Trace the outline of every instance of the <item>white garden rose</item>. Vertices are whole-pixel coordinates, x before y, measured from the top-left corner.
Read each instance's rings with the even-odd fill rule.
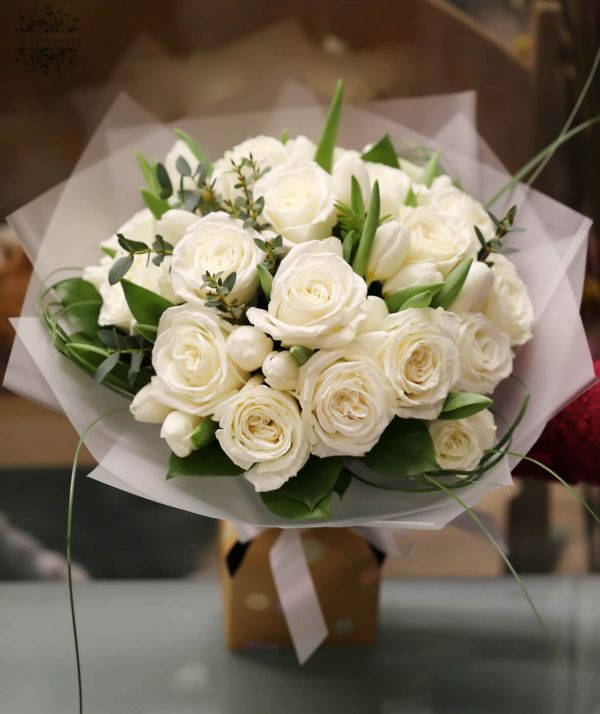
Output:
[[[148,423],[162,424],[164,420],[173,409],[167,406],[158,400],[155,395],[155,390],[151,382],[137,392],[132,401],[129,408],[131,413],[137,421]]]
[[[384,281],[394,276],[403,264],[410,248],[410,240],[408,232],[404,230],[401,224],[395,220],[388,220],[377,228],[368,261],[366,272],[367,282]]]
[[[329,236],[337,220],[332,189],[332,177],[313,161],[296,161],[282,165],[268,172],[255,183],[254,190],[254,199],[264,198],[264,205],[262,216],[266,222],[270,223],[273,229],[291,243],[296,244]]]
[[[232,360],[242,369],[249,372],[257,370],[260,368],[265,358],[273,349],[273,342],[268,336],[256,328],[248,325],[242,325],[234,329],[227,339],[226,345],[227,351]]]
[[[392,388],[376,361],[357,345],[350,345],[340,350],[322,350],[311,357],[300,369],[297,391],[306,432],[311,443],[313,453],[322,458],[337,455],[362,456],[372,449],[391,420],[394,414],[395,400]]]
[[[109,284],[109,273],[113,263],[128,254],[120,247],[116,235],[103,242],[101,246],[115,253],[113,257],[105,255],[98,265],[86,267],[83,272],[83,279],[93,284],[98,290],[102,298],[102,306],[100,310],[98,321],[101,326],[113,325],[129,331],[133,328],[135,321],[126,301],[122,286],[118,283],[114,285]],[[159,267],[147,261],[147,255],[140,254],[135,256],[132,265],[124,276],[129,281],[161,295],[171,301],[176,300],[171,285],[170,274],[171,258],[167,257]],[[156,224],[150,211],[146,209],[137,213],[116,232],[122,234],[128,239],[143,242],[150,246],[154,240]]]
[[[179,190],[180,185],[181,175],[176,167],[177,159],[182,156],[190,167],[193,174],[198,166],[198,160],[186,142],[182,140],[177,140],[172,147],[166,156],[164,163],[165,168],[169,176],[174,191]],[[183,177],[183,188],[186,190],[194,190],[196,187],[195,181],[189,176]]]
[[[455,386],[460,373],[460,362],[459,353],[451,332],[445,325],[442,316],[443,312],[428,308],[411,308],[390,315],[384,322],[384,337],[379,344],[378,355],[384,372],[393,387],[396,398],[395,412],[398,416],[408,418],[433,419],[439,415],[449,391]]]
[[[534,309],[525,284],[519,276],[513,263],[501,254],[494,254],[489,258],[493,261],[492,270],[495,277],[493,289],[484,308],[484,313],[504,332],[508,335],[513,346],[522,345],[532,338],[532,326],[534,318]]]
[[[174,246],[178,244],[190,226],[199,221],[199,216],[186,210],[178,209],[170,209],[164,213],[160,219],[156,222],[156,233],[162,236],[164,240]]]
[[[296,475],[306,462],[310,454],[310,448],[304,430],[297,401],[289,394],[271,388],[252,379],[246,387],[216,407],[214,417],[220,423],[216,435],[222,449],[233,462],[246,471],[244,475],[254,486],[259,493],[278,489],[289,479]]]
[[[235,284],[227,299],[248,303],[256,294],[258,283],[256,267],[265,257],[254,241],[261,237],[255,230],[244,227],[242,222],[223,212],[213,212],[195,222],[175,247],[173,254],[171,279],[174,292],[180,298],[187,301],[204,301],[207,296],[207,288],[203,287],[204,273],[222,273],[224,278],[235,271],[236,275]]]
[[[151,382],[153,398],[165,405],[177,410],[198,416],[211,415],[217,405],[241,388],[248,378],[248,373],[240,369],[227,354],[226,341],[233,328],[212,311],[192,304],[167,309],[160,318],[157,337],[152,354],[152,364],[156,373]]]
[[[438,269],[436,263],[429,261],[417,261],[403,264],[395,273],[395,274],[384,282],[382,290],[385,297],[408,287],[413,287],[419,285],[436,284],[444,282],[444,277]]]
[[[268,310],[251,307],[247,312],[247,318],[252,324],[286,346],[299,345],[314,349],[342,347],[355,337],[360,324],[365,319],[364,306],[368,287],[342,257],[342,244],[337,238],[328,238],[321,241],[312,241],[295,246],[282,261],[272,283]]]
[[[270,170],[288,161],[288,152],[280,140],[269,136],[260,135],[248,139],[226,151],[223,157],[214,163],[211,178],[215,183],[215,192],[223,198],[232,201],[240,194],[240,189],[234,188],[238,181],[232,162],[239,165],[242,160],[252,158],[256,164],[259,172]],[[244,176],[252,179],[252,172],[249,167],[243,167]]]
[[[476,257],[479,245],[473,228],[451,214],[445,214],[427,207],[416,207],[406,214],[402,224],[410,240],[410,246],[407,257],[407,262],[433,261],[443,276],[447,276],[452,269],[463,259],[467,257]]]
[[[467,471],[476,468],[484,454],[484,451],[492,447],[494,443],[496,432],[496,427],[492,414],[486,409],[472,416],[456,420],[445,420],[433,421],[428,425],[434,448],[436,460],[441,469]]]
[[[508,336],[500,330],[482,313],[461,313],[457,315],[446,314],[446,318],[451,326],[460,355],[460,375],[456,386],[456,390],[482,394],[488,394],[493,392],[498,383],[510,375],[512,371],[512,353]]]
[[[389,313],[386,303],[383,299],[369,294],[366,299],[364,306],[365,319],[360,323],[357,334],[361,335],[367,333],[382,330],[384,322]]]
[[[348,206],[351,206],[351,195],[352,177],[354,176],[358,182],[361,190],[364,204],[367,206],[370,198],[370,180],[366,165],[358,152],[352,151],[346,151],[339,159],[334,162],[332,174],[332,188],[333,194],[336,200]]]
[[[470,227],[474,234],[474,225],[480,229],[486,240],[492,239],[495,234],[495,229],[492,221],[483,205],[471,196],[452,184],[450,177],[441,175],[432,185],[432,202],[442,211],[454,216]]]
[[[194,449],[191,440],[193,434],[200,421],[200,417],[180,411],[174,410],[169,413],[163,422],[160,434],[161,438],[165,439],[172,452],[177,456],[184,458],[188,456]]]
[[[390,214],[393,218],[397,218],[403,205],[411,184],[409,177],[403,170],[384,165],[379,163],[365,162],[369,176],[371,186],[378,180],[380,195],[380,212],[381,216]]]
[[[270,352],[265,358],[262,365],[262,371],[266,383],[273,388],[284,391],[295,391],[297,387],[299,371],[299,366],[298,362],[290,352],[286,350]]]
[[[286,153],[289,161],[299,161],[304,160],[313,161],[316,153],[317,147],[313,141],[302,135],[296,137],[288,140],[285,145]]]
[[[493,288],[494,282],[494,272],[482,261],[474,260],[471,265],[465,281],[457,296],[447,310],[457,313],[466,312],[481,312],[483,309]]]

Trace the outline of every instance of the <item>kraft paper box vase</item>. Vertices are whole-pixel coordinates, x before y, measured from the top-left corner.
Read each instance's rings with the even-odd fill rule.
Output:
[[[371,644],[376,640],[378,621],[379,584],[384,554],[350,528],[312,528],[302,531],[301,538],[306,558],[329,633],[324,644]],[[219,557],[223,594],[224,617],[227,645],[234,650],[293,646],[278,597],[269,560],[270,551],[281,531],[274,528],[265,530],[252,540],[244,543],[240,542],[232,525],[228,522],[221,522],[219,532]]]

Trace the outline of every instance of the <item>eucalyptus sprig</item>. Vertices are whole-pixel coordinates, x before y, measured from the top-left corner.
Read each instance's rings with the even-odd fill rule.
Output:
[[[229,296],[235,285],[237,277],[236,272],[231,273],[223,279],[222,272],[212,274],[207,270],[203,276],[203,282],[200,289],[206,289],[207,297],[204,304],[209,308],[213,308],[221,312],[224,319],[235,322],[239,322],[245,314],[246,305],[239,303],[236,299],[232,300]]]
[[[147,255],[147,264],[153,254],[152,263],[157,266],[160,266],[166,257],[173,255],[173,246],[165,240],[162,236],[157,234],[151,247],[144,242],[128,239],[120,232],[117,236],[119,245],[128,254],[115,261],[109,272],[108,279],[110,285],[116,285],[127,273],[133,264],[135,255]]]
[[[525,230],[514,225],[517,209],[516,205],[513,205],[501,220],[488,210],[488,214],[494,225],[495,229],[495,237],[487,241],[482,232],[478,226],[474,226],[475,233],[481,246],[478,255],[478,260],[485,262],[491,253],[511,253],[516,251],[516,249],[502,245],[502,239],[509,233],[523,232]]]
[[[259,232],[270,227],[269,222],[261,222],[260,218],[264,208],[264,198],[260,197],[255,200],[253,194],[253,186],[270,168],[261,169],[258,163],[250,153],[248,157],[244,157],[238,162],[231,160],[232,170],[235,173],[237,180],[233,187],[240,190],[242,195],[236,197],[233,201],[228,199],[223,202],[223,209],[236,218],[242,220],[245,228],[253,228]]]
[[[134,384],[141,369],[144,357],[152,351],[152,345],[146,343],[142,335],[124,335],[113,328],[99,330],[97,334],[98,339],[107,349],[108,355],[98,366],[95,372],[94,377],[97,382],[102,382],[120,362],[123,355],[129,355],[129,368],[127,374],[127,381],[130,386]]]
[[[274,269],[284,253],[283,243],[283,239],[281,235],[278,235],[273,238],[265,240],[257,238],[253,240],[257,247],[265,253],[265,258],[262,264],[269,272],[274,273]]]

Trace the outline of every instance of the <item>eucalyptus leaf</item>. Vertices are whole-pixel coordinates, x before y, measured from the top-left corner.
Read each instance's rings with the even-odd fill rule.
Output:
[[[162,163],[157,163],[155,167],[155,173],[159,189],[159,197],[162,199],[168,199],[173,193],[173,187],[168,173],[165,167]]]
[[[141,241],[136,241],[128,238],[121,233],[117,234],[118,243],[124,250],[130,253],[139,254],[144,254],[148,252],[148,245]]]
[[[395,417],[373,448],[362,460],[375,472],[388,476],[413,476],[439,468],[436,462],[432,440],[425,422],[414,419],[403,419]]]
[[[340,119],[344,88],[342,80],[338,80],[325,122],[315,155],[314,161],[326,171],[331,174],[333,163],[333,156],[336,143]]]
[[[156,219],[159,220],[166,211],[170,210],[171,206],[167,201],[160,198],[155,194],[145,189],[141,189],[141,195],[143,200]]]
[[[111,286],[117,284],[127,273],[133,264],[134,256],[131,254],[120,258],[114,262],[109,271],[108,276],[108,281]]]
[[[438,418],[448,420],[460,419],[471,416],[490,407],[493,403],[492,399],[486,396],[474,393],[460,392],[450,392],[446,399],[441,413]]]
[[[423,293],[429,293],[433,297],[441,288],[445,283],[430,283],[412,286],[404,288],[386,297],[385,302],[390,312],[396,312],[406,307],[406,303],[412,298]]]
[[[128,383],[132,386],[135,382],[137,376],[141,368],[144,356],[144,352],[141,350],[136,350],[131,353],[130,364],[128,372],[127,379]]]
[[[182,156],[178,156],[176,160],[175,167],[178,172],[181,176],[189,177],[192,176],[192,171],[190,166],[186,159]]]
[[[358,243],[358,247],[352,265],[353,269],[359,276],[364,277],[367,267],[375,235],[379,224],[380,214],[380,194],[378,181],[375,181],[373,185],[367,214],[362,232]]]
[[[400,168],[396,151],[390,136],[386,133],[382,138],[367,151],[362,153],[362,159],[370,162],[382,164],[395,168]]]
[[[163,312],[167,309],[175,306],[170,301],[154,292],[136,284],[126,280],[121,280],[121,284],[128,306],[136,321],[144,325],[156,326]]]
[[[271,290],[273,278],[272,274],[269,271],[264,265],[258,263],[257,268],[257,272],[261,288],[265,296],[269,299],[271,294]]]
[[[118,352],[113,352],[106,357],[98,366],[94,375],[94,379],[98,382],[101,383],[116,366],[119,362],[120,356]]]
[[[223,451],[217,441],[213,441],[203,448],[192,452],[189,456],[183,458],[173,454],[171,455],[168,468],[167,479],[183,476],[197,476],[201,477],[212,476],[237,476],[245,471],[233,463]]]
[[[450,273],[447,277],[444,284],[433,298],[431,305],[434,307],[441,307],[447,310],[457,297],[465,282],[474,258],[469,257],[462,260]]]
[[[157,326],[155,325],[142,324],[137,322],[134,327],[137,332],[150,342],[154,343],[157,335]]]

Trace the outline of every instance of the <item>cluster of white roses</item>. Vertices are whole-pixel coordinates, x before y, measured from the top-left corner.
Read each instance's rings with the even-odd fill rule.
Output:
[[[157,233],[173,246],[173,253],[157,266],[137,254],[125,278],[163,296],[177,305],[162,313],[152,354],[153,378],[135,397],[130,408],[137,420],[163,424],[161,434],[175,454],[185,458],[195,447],[194,435],[207,419],[217,423],[216,436],[221,448],[259,492],[277,489],[299,472],[311,455],[361,457],[371,450],[394,417],[426,420],[440,468],[466,470],[474,468],[495,439],[495,421],[488,410],[459,420],[437,420],[451,390],[488,395],[512,370],[513,349],[530,339],[533,311],[527,291],[511,261],[493,252],[485,263],[476,259],[480,246],[473,227],[492,240],[496,227],[481,205],[441,174],[428,186],[419,182],[421,168],[404,161],[396,168],[363,160],[360,153],[336,148],[331,175],[314,162],[316,145],[303,136],[285,142],[261,135],[236,146],[215,163],[211,177],[216,195],[233,203],[241,191],[230,163],[250,156],[261,168],[268,169],[252,186],[253,198],[262,200],[261,218],[270,228],[259,232],[224,210],[200,215],[180,209],[167,210],[157,221],[147,208],[134,216],[118,232],[150,246]],[[344,258],[341,240],[333,235],[339,219],[336,202],[350,204],[351,178],[357,179],[366,205],[376,180],[381,195],[381,215],[389,216],[377,229],[363,279]],[[413,307],[390,314],[384,298],[405,288],[442,283],[460,261],[474,258],[463,286],[450,308]],[[135,325],[120,285],[108,284],[109,268],[124,254],[115,235],[103,245],[109,254],[83,276],[96,285],[103,299],[99,323],[129,330]],[[246,306],[244,324],[235,324],[205,302],[211,293],[204,280],[206,274],[237,275],[228,298]],[[284,246],[266,299],[261,290],[256,266],[266,259],[261,243],[279,234]],[[180,183],[175,160],[182,155],[193,169],[198,162],[185,143],[177,142],[164,163],[174,185]],[[372,283],[380,284],[380,297],[368,293]]]

